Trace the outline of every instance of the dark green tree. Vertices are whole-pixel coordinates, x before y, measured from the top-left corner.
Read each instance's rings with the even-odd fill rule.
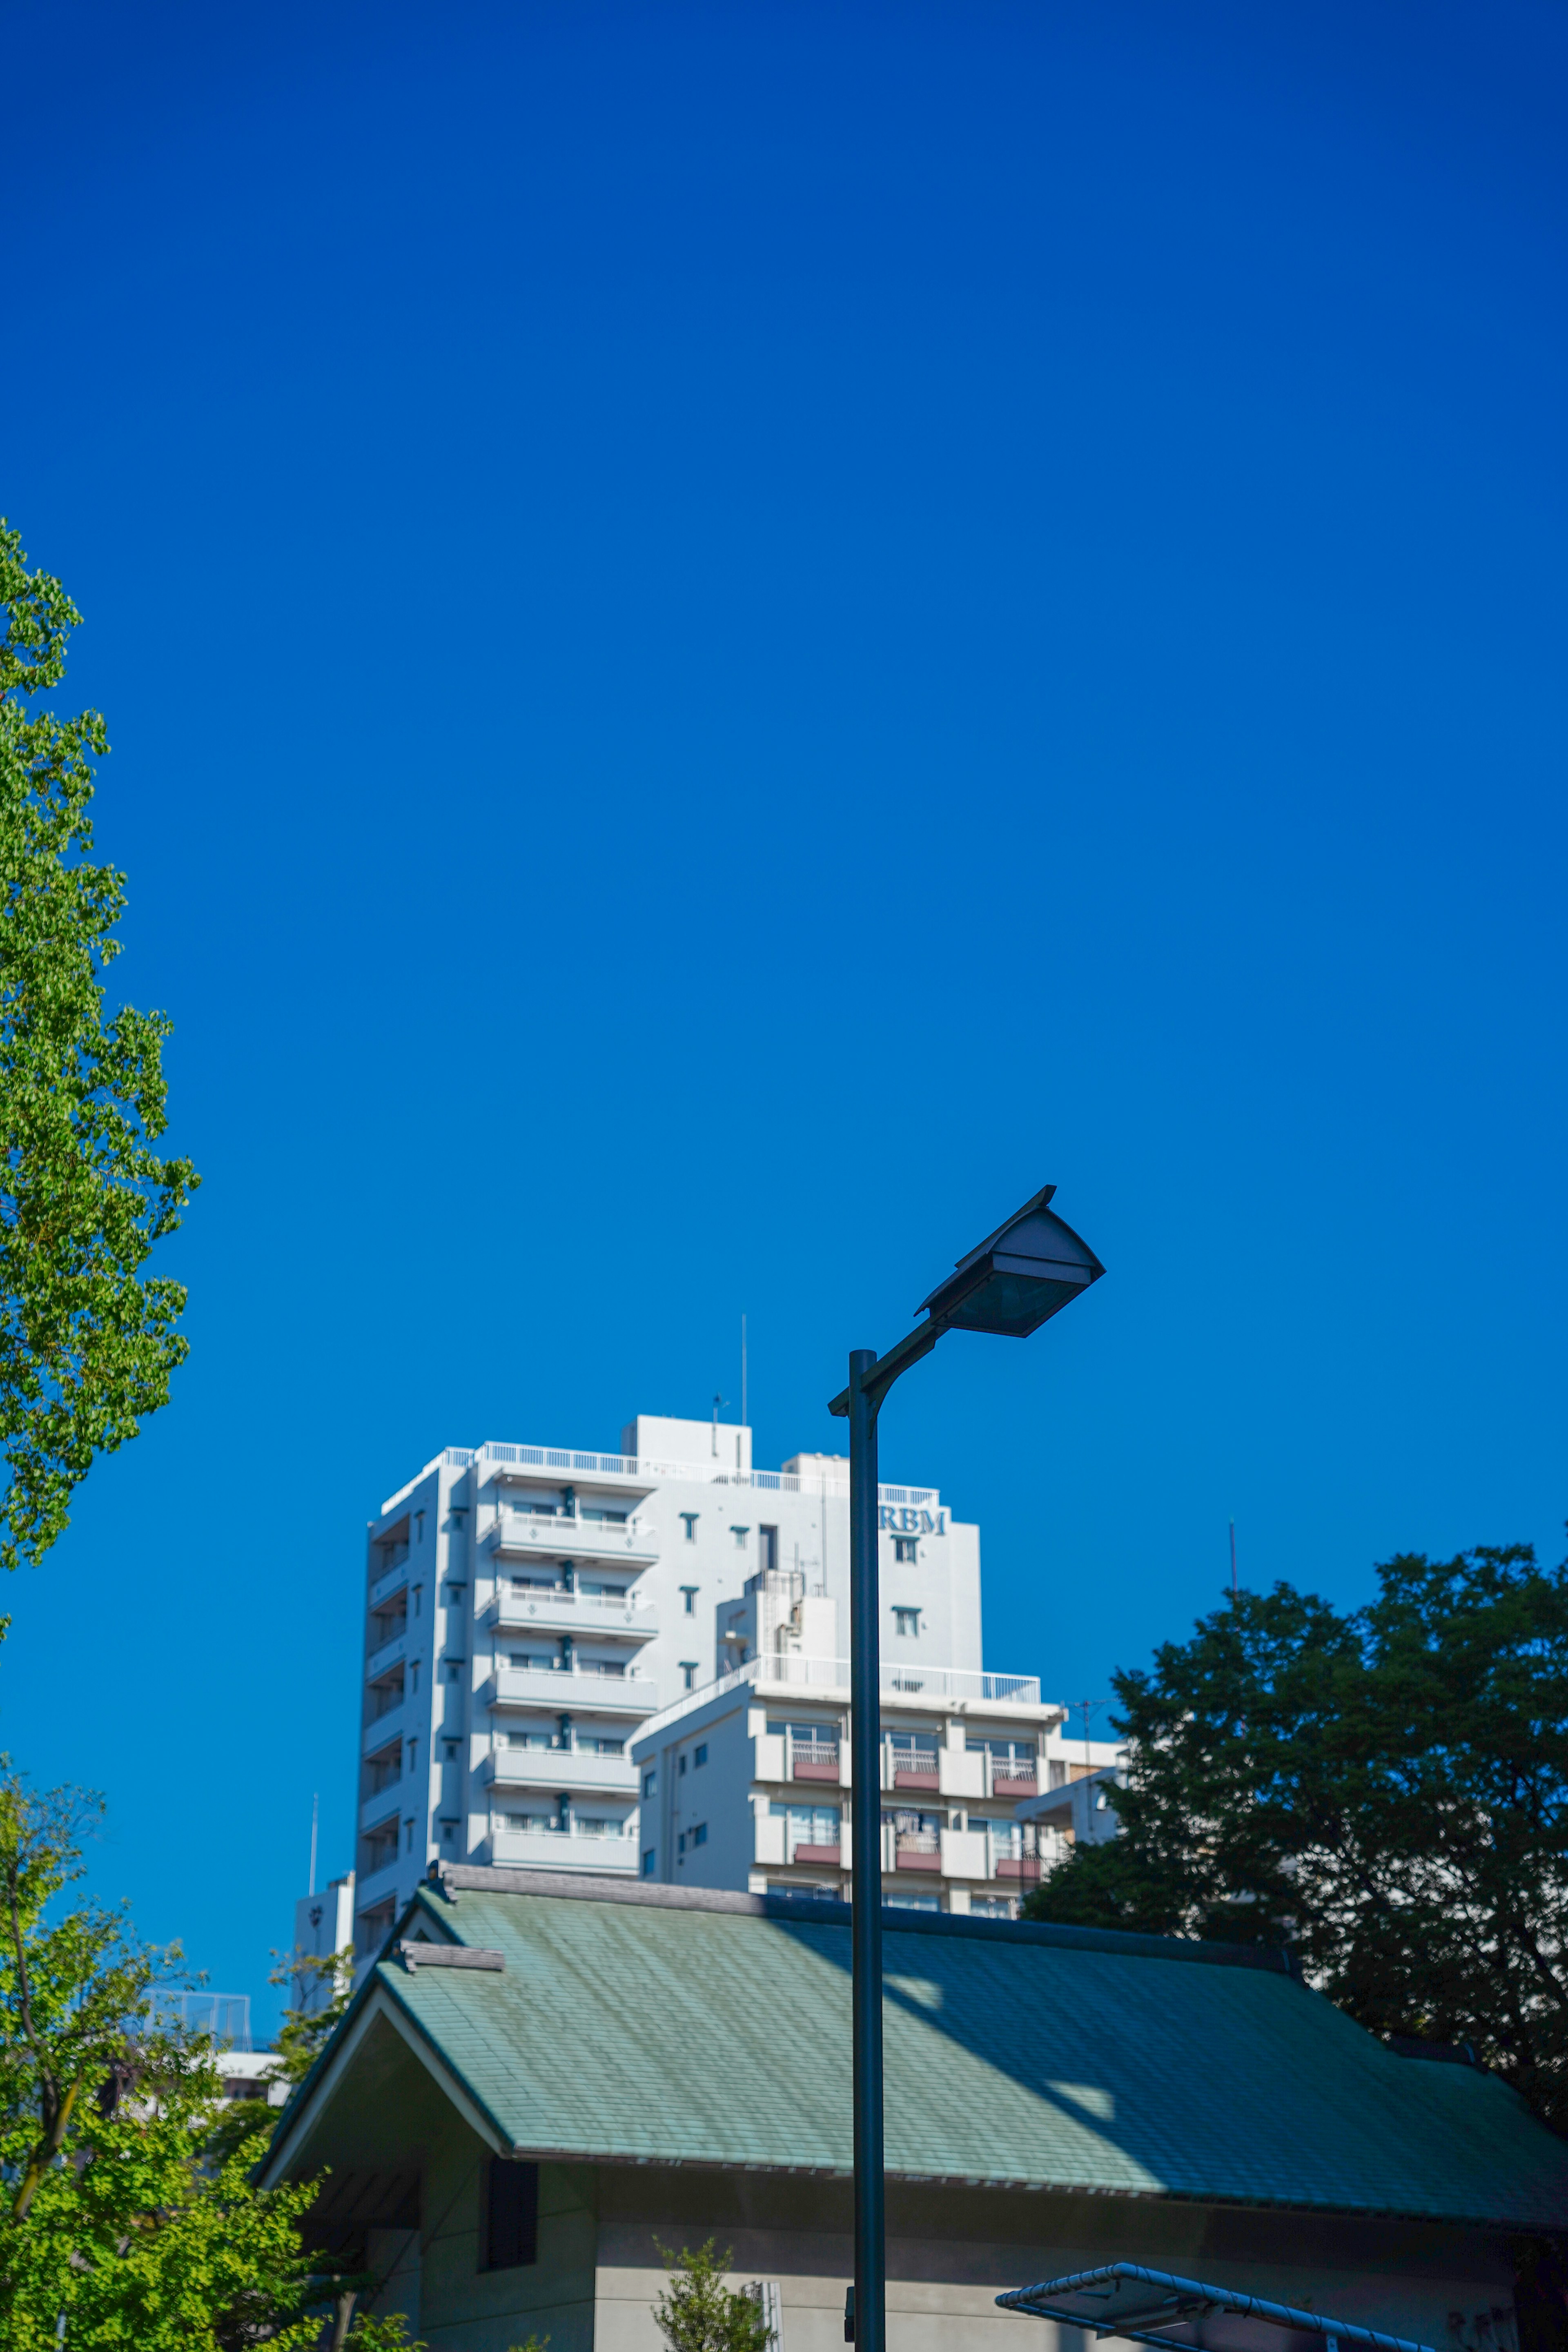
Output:
[[[1152,1668],[1117,1674],[1118,1730],[1131,1743],[1127,1785],[1114,1795],[1122,1834],[1074,1853],[1028,1899],[1030,1917],[1226,1939],[1292,1944],[1310,1979],[1372,2031],[1468,2045],[1557,2129],[1568,2126],[1568,1567],[1542,1570],[1531,1547],[1479,1548],[1443,1562],[1405,1553],[1379,1567],[1377,1598],[1350,1613],[1280,1582],[1264,1595],[1242,1593],[1197,1623],[1192,1640],[1161,1646]]]
[[[113,930],[126,902],[123,877],[91,858],[92,761],[109,750],[102,717],[91,710],[63,719],[31,705],[62,679],[68,635],[81,618],[57,579],[28,570],[18,535],[0,520],[0,1456],[8,1474],[0,1498],[0,1565],[36,1563],[65,1528],[69,1497],[98,1454],[118,1448],[167,1397],[170,1376],[187,1350],[174,1325],[185,1301],[180,1284],[142,1274],[155,1242],[174,1230],[198,1180],[188,1160],[164,1158],[153,1148],[167,1124],[161,1051],[168,1019],[124,1007],[105,1019],[103,972],[121,948]]]

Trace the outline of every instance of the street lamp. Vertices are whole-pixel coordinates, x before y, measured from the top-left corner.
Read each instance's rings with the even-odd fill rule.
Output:
[[[852,2024],[855,2206],[855,2282],[851,2324],[858,2352],[886,2352],[880,1842],[878,1415],[893,1382],[952,1328],[1025,1338],[1099,1278],[1104,1268],[1085,1244],[1049,1207],[1056,1187],[1047,1186],[965,1257],[921,1304],[928,1319],[881,1358],[867,1349],[850,1351],[848,1385],[828,1407],[850,1423],[851,1783],[856,1809],[852,1856]]]

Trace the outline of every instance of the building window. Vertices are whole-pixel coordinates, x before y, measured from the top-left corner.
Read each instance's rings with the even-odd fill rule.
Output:
[[[684,1682],[684,1689],[689,1692],[695,1688],[698,1667],[697,1662],[689,1661],[681,1661],[680,1667]]]
[[[532,2265],[537,2260],[539,2166],[532,2162],[491,2158],[487,2168],[483,2269],[497,2270]]]
[[[746,1549],[750,1529],[748,1526],[731,1526],[731,1532],[738,1548]]]
[[[463,1661],[459,1659],[449,1659],[447,1663],[448,1682],[455,1683],[461,1681]]]
[[[644,1850],[642,1856],[641,1874],[646,1879],[655,1876],[656,1862],[656,1849]]]
[[[708,1836],[708,1825],[704,1822],[696,1825],[690,1833],[692,1846],[700,1846],[706,1843]]]
[[[405,1851],[412,1853],[414,1844],[415,1822],[410,1819],[405,1822]]]
[[[652,1798],[656,1792],[657,1785],[657,1770],[650,1769],[643,1773],[641,1794],[645,1801]]]
[[[678,1771],[679,1775],[684,1775],[688,1769],[688,1758],[683,1751],[679,1756],[678,1761]]]
[[[898,1563],[918,1564],[918,1540],[912,1538],[896,1538],[894,1541],[895,1559]]]
[[[455,1762],[458,1755],[458,1742],[452,1740],[448,1740],[444,1743],[447,1762]]]
[[[455,1841],[458,1825],[455,1820],[443,1820],[440,1825],[443,1841],[449,1843]]]
[[[778,1563],[778,1530],[776,1526],[763,1525],[759,1528],[759,1568],[764,1571],[776,1570]]]
[[[698,1745],[695,1750],[693,1759],[694,1768],[700,1768],[705,1766],[708,1760],[708,1748],[706,1742]]]
[[[691,1586],[682,1586],[680,1590],[683,1597],[684,1612],[688,1616],[694,1616],[696,1612],[695,1608],[696,1598],[699,1588]]]
[[[686,1849],[687,1836],[684,1832],[679,1834],[677,1842],[678,1854],[683,1856]]]
[[[895,1607],[893,1612],[895,1619],[895,1632],[898,1636],[911,1638],[918,1637],[919,1630],[920,1610],[910,1607]]]
[[[685,1531],[685,1541],[695,1542],[699,1514],[695,1512],[683,1512],[679,1515],[683,1524]]]

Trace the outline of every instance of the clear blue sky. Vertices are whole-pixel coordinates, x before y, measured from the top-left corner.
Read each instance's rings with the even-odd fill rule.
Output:
[[[1391,1550],[1525,1538],[1561,1555],[1564,1465],[1564,162],[1568,19],[1539,6],[930,4],[100,6],[28,0],[5,16],[12,236],[0,504],[88,615],[65,698],[108,713],[99,836],[132,890],[119,988],[171,1012],[174,1137],[207,1181],[167,1265],[189,1281],[192,1354],[166,1412],[97,1473],[46,1570],[13,1584],[0,1738],[34,1773],[101,1786],[112,1808],[93,1877],[227,1989],[257,1990],[304,1880],[311,1791],[321,1790],[325,1869],[349,1861],[363,1521],[439,1444],[496,1436],[611,1446],[633,1411],[700,1415],[737,1391],[744,1310],[759,1462],[844,1442],[825,1410],[851,1345],[887,1346],[949,1262],[1045,1180],[1110,1269],[1096,1291],[1028,1345],[952,1339],[889,1408],[883,1462],[983,1522],[988,1658],[1089,1696],[1217,1600],[1234,1513],[1247,1580],[1289,1577],[1352,1603]]]

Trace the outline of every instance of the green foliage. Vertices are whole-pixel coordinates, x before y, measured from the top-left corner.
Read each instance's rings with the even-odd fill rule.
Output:
[[[295,2225],[316,2194],[314,2182],[258,2194],[247,2179],[263,2144],[252,2137],[216,2167],[204,2158],[222,2093],[209,2047],[200,2039],[158,2024],[153,1996],[169,1958],[132,1941],[123,1913],[88,1906],[58,1912],[55,1903],[81,1875],[81,1838],[100,1809],[68,1790],[36,1796],[16,1774],[0,1769],[0,2352],[57,2352],[57,2318],[65,2314],[68,2342],[166,2352],[222,2352],[266,2337],[282,2352],[315,2344],[321,2322],[308,2308],[321,2300]]]
[[[733,2252],[716,2253],[716,2241],[710,2237],[696,2252],[685,2247],[678,2252],[654,2240],[668,2277],[668,2286],[655,2304],[655,2317],[671,2352],[767,2352],[770,2339],[755,2291],[731,2290],[725,2283]]]
[[[1132,1742],[1127,1786],[1113,1795],[1124,1834],[1058,1865],[1025,1906],[1033,1918],[1295,1946],[1310,1979],[1371,2030],[1469,2045],[1557,2129],[1568,2127],[1568,1567],[1544,1571],[1529,1547],[1480,1548],[1445,1562],[1404,1554],[1380,1566],[1377,1599],[1353,1613],[1279,1583],[1267,1595],[1242,1594],[1198,1623],[1192,1640],[1159,1649],[1152,1671],[1117,1674],[1118,1727]]]
[[[296,1954],[269,1971],[268,1981],[275,1985],[293,1984],[300,2000],[311,1983],[322,1984],[328,1995],[318,2009],[309,2010],[297,2004],[287,2007],[276,2046],[281,2062],[276,2074],[290,2093],[304,2080],[349,2005],[353,1995],[353,1949],[350,1947],[331,1955]],[[282,2111],[264,2099],[230,2101],[218,2119],[209,2146],[221,2160],[257,2132],[270,2137]]]
[[[62,678],[68,634],[81,618],[57,579],[28,570],[18,535],[0,520],[0,1451],[10,1475],[0,1503],[0,1565],[36,1564],[65,1527],[69,1496],[99,1453],[119,1447],[167,1397],[170,1376],[187,1350],[174,1326],[185,1300],[182,1285],[140,1275],[154,1243],[173,1230],[198,1179],[187,1160],[165,1160],[152,1148],[167,1125],[161,1051],[169,1021],[125,1007],[106,1022],[101,974],[121,948],[112,931],[125,904],[123,877],[91,860],[92,760],[109,750],[102,718],[92,710],[65,720],[27,706]]]
[[[406,2334],[405,2321],[402,2314],[395,2314],[384,2318],[367,2314],[356,2317],[344,2340],[348,2352],[428,2352],[428,2347],[421,2340],[410,2339]]]

